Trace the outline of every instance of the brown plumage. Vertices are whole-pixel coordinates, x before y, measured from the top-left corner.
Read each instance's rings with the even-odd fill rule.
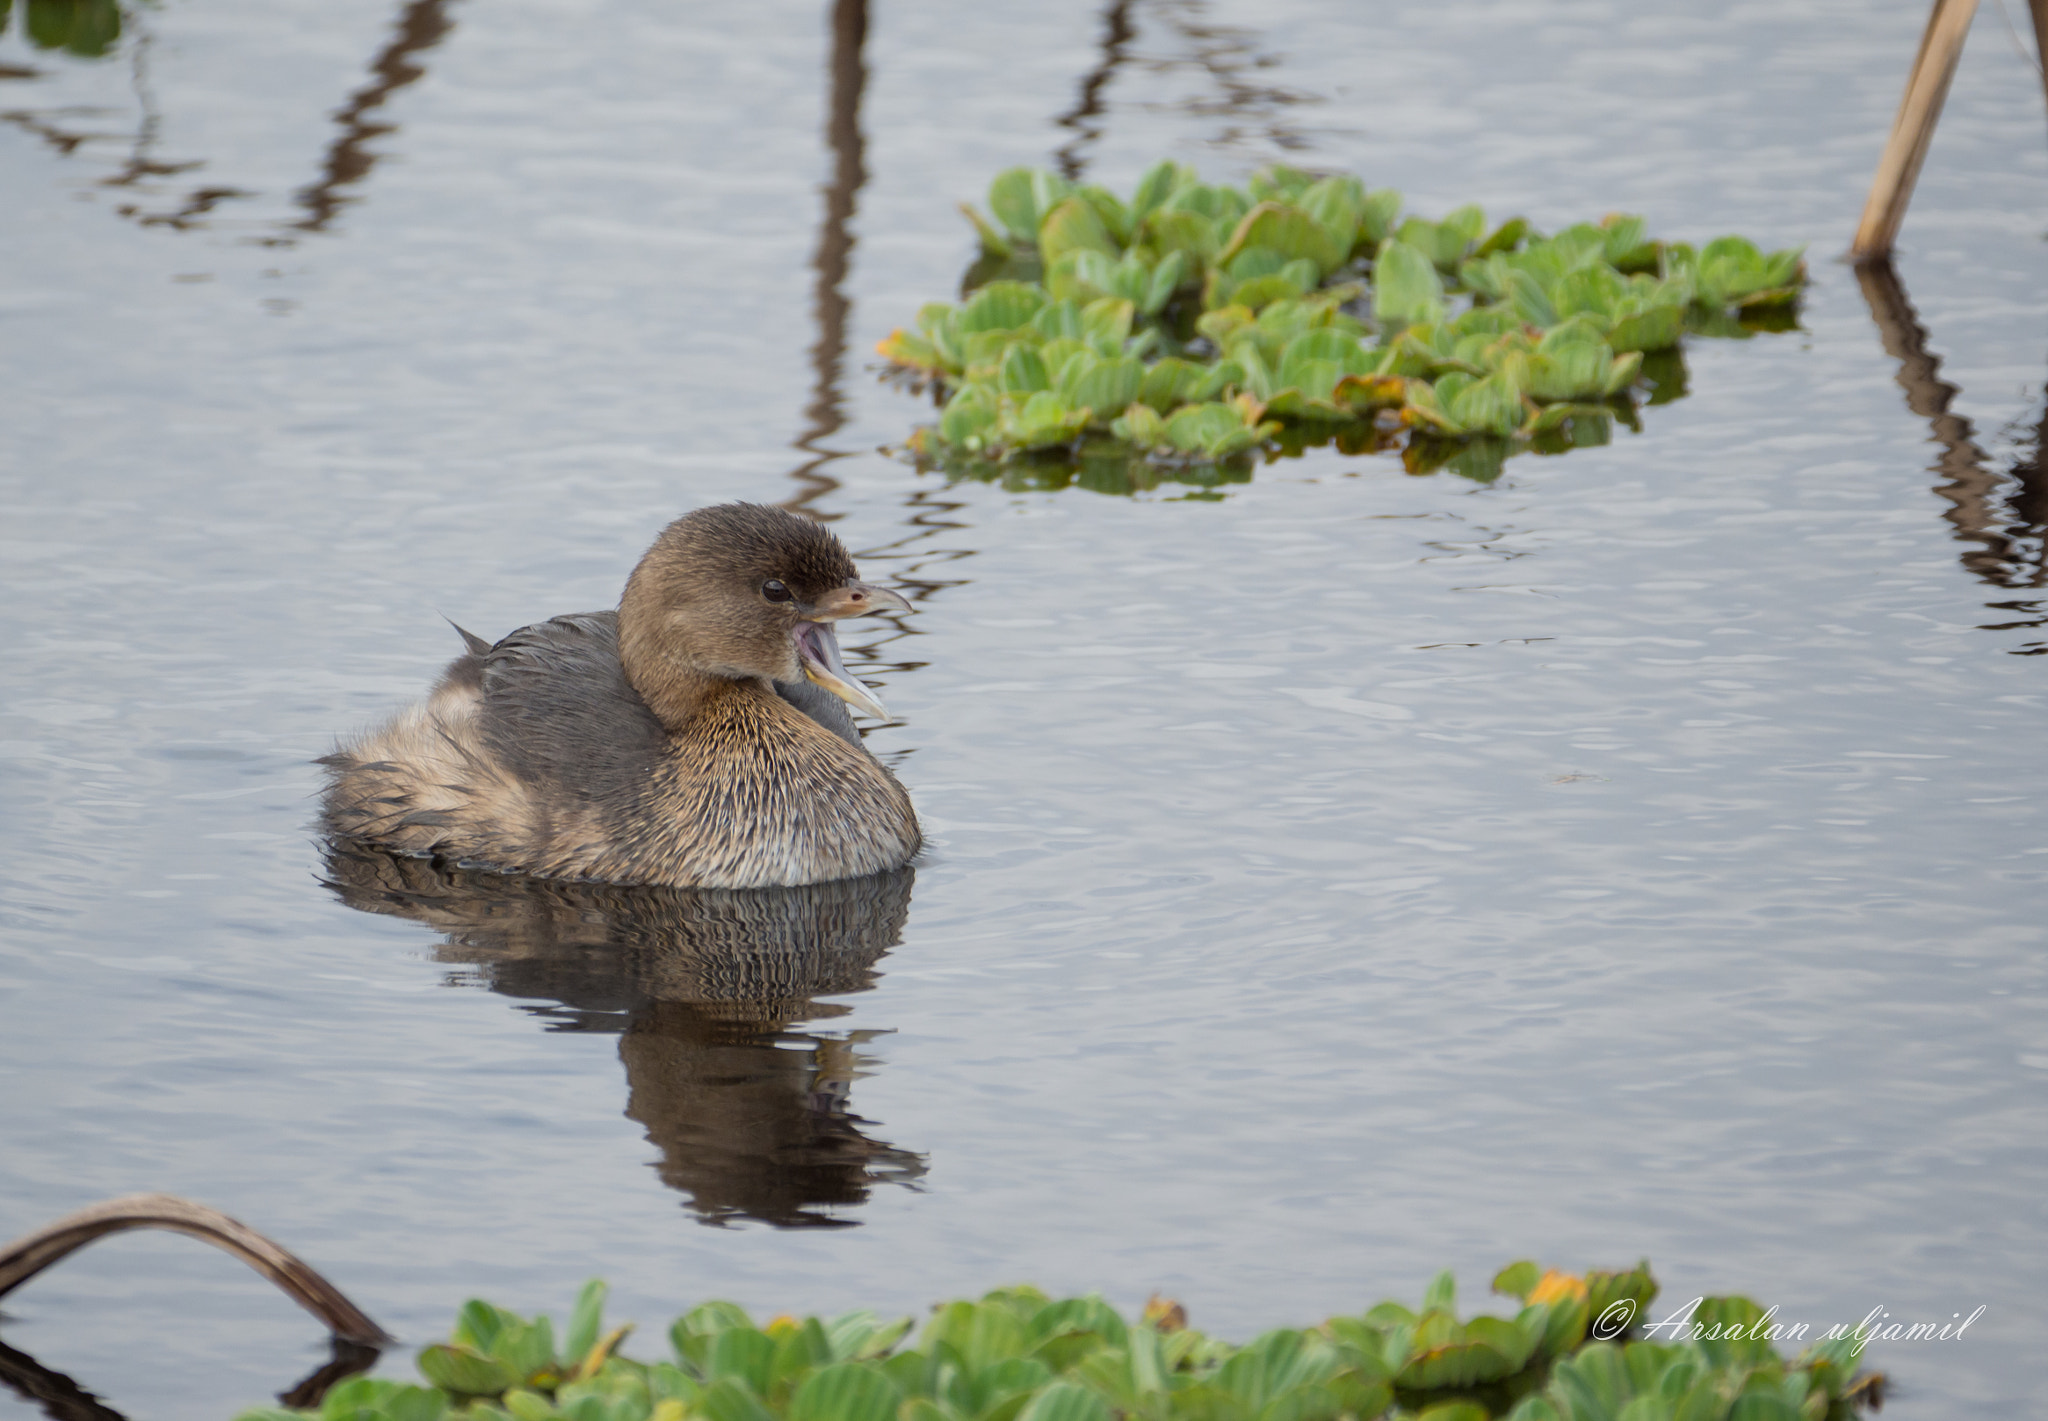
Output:
[[[903,866],[918,850],[921,836],[905,789],[862,745],[841,700],[881,715],[881,705],[844,670],[831,624],[841,618],[909,606],[898,594],[859,582],[848,552],[825,528],[776,508],[738,504],[701,509],[667,526],[629,578],[618,611],[567,615],[516,631],[491,647],[464,631],[468,652],[449,666],[426,700],[320,762],[330,770],[323,817],[329,832],[396,850],[513,872],[678,887],[744,888],[818,883]]]

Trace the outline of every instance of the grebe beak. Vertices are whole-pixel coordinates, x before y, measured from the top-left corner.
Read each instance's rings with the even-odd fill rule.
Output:
[[[832,623],[842,619],[885,611],[912,612],[912,604],[892,590],[855,581],[827,593],[805,611],[805,617],[794,626],[794,638],[805,675],[812,682],[867,715],[887,720],[888,712],[876,696],[848,672],[842,659]]]

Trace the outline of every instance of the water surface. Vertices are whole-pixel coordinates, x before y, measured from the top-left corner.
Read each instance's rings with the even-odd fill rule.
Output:
[[[1230,1336],[1405,1295],[1451,1265],[1472,1297],[1501,1262],[1654,1263],[1670,1298],[1741,1289],[1814,1323],[1988,1311],[1960,1344],[1880,1349],[1906,1417],[2038,1410],[2044,1143],[2041,425],[2048,368],[2048,133],[2039,78],[1984,9],[1905,229],[1896,288],[1866,290],[1831,257],[1845,247],[1918,34],[1920,7],[1616,5],[892,7],[742,6],[174,2],[135,13],[111,59],[1,49],[0,203],[4,582],[0,1235],[115,1192],[161,1188],[215,1204],[301,1251],[410,1343],[436,1336],[465,1295],[560,1310],[593,1272],[650,1328],[709,1294],[770,1310],[901,1309],[1019,1279],[1133,1303],[1159,1288]],[[952,208],[1009,163],[1060,163],[1123,188],[1162,154],[1235,180],[1275,156],[1358,172],[1432,214],[1469,199],[1544,225],[1640,210],[1660,235],[1810,245],[1816,280],[1800,333],[1692,346],[1689,393],[1607,448],[1515,461],[1491,487],[1325,452],[1263,468],[1220,501],[949,485],[886,454],[927,408],[871,378],[873,342],[954,287],[973,246]],[[725,498],[804,501],[922,610],[854,642],[899,719],[870,738],[911,786],[934,842],[912,883],[763,1014],[614,948],[667,908],[523,900],[515,923],[478,924],[461,881],[402,884],[421,912],[362,911],[311,833],[316,754],[423,688],[457,645],[441,614],[487,634],[607,603],[662,521]],[[327,1356],[316,1329],[233,1263],[173,1237],[103,1243],[10,1298],[5,1340],[141,1418],[214,1418],[280,1390]]]

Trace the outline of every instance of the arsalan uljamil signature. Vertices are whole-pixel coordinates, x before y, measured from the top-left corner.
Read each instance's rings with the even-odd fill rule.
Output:
[[[1859,1356],[1871,1341],[1929,1341],[1958,1339],[1988,1309],[1982,1304],[1966,1317],[1958,1312],[1947,1322],[1886,1322],[1892,1315],[1882,1307],[1875,1307],[1857,1324],[1835,1323],[1817,1338],[1811,1337],[1812,1324],[1776,1321],[1776,1305],[1748,1323],[1697,1322],[1694,1317],[1706,1298],[1696,1297],[1664,1319],[1643,1324],[1644,1337],[1665,1336],[1669,1341],[1742,1340],[1778,1342],[1821,1342],[1853,1338],[1856,1344],[1851,1355]],[[1621,1299],[1607,1306],[1588,1329],[1594,1339],[1605,1340],[1619,1337],[1633,1325],[1639,1304],[1633,1299]]]

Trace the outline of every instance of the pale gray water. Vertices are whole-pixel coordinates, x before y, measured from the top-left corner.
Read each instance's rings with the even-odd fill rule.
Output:
[[[1923,5],[1349,5],[1140,5],[1099,116],[1058,124],[1104,56],[1091,7],[874,7],[837,427],[818,394],[815,254],[831,255],[827,8],[416,3],[411,51],[372,74],[399,7],[168,0],[97,64],[4,45],[0,137],[0,443],[5,465],[0,1236],[114,1192],[164,1188],[220,1206],[301,1251],[413,1344],[439,1333],[467,1294],[558,1310],[593,1272],[649,1330],[707,1294],[766,1310],[901,1309],[1019,1279],[1136,1302],[1157,1287],[1228,1335],[1406,1295],[1452,1265],[1472,1297],[1512,1257],[1579,1266],[1652,1258],[1670,1300],[1740,1289],[1812,1323],[1988,1311],[1960,1344],[1878,1347],[1906,1418],[2038,1409],[2047,1069],[2041,929],[2048,844],[2039,543],[1999,543],[2048,380],[2048,131],[2039,79],[1984,8],[1906,228],[1899,270],[1955,396],[1949,474],[1848,269],[1838,266],[1925,14]],[[1693,241],[1731,229],[1814,254],[1804,333],[1691,349],[1691,395],[1606,449],[1517,461],[1494,487],[1325,454],[1264,469],[1220,503],[953,487],[882,455],[925,411],[869,377],[873,342],[954,285],[972,245],[953,209],[1003,166],[1068,153],[1120,188],[1163,152],[1238,178],[1283,138],[1434,213],[1470,198],[1551,226],[1618,208]],[[423,687],[456,645],[439,613],[488,633],[608,602],[658,524],[697,503],[810,490],[873,575],[927,589],[904,637],[871,652],[898,723],[881,732],[936,841],[876,982],[769,1047],[728,1048],[699,1023],[611,1035],[644,1004],[598,976],[554,995],[513,973],[485,992],[469,955],[415,922],[355,912],[320,885],[309,758]],[[219,1417],[284,1387],[325,1355],[315,1327],[232,1262],[177,1238],[105,1242],[9,1298],[3,1339],[144,1419]],[[651,1091],[800,1095],[817,1061],[830,1115],[872,1148],[866,1201],[803,1206],[857,1227],[777,1230],[663,1177]],[[150,162],[204,166],[117,186],[143,115],[155,114]],[[1194,31],[1253,25],[1244,53]]]

